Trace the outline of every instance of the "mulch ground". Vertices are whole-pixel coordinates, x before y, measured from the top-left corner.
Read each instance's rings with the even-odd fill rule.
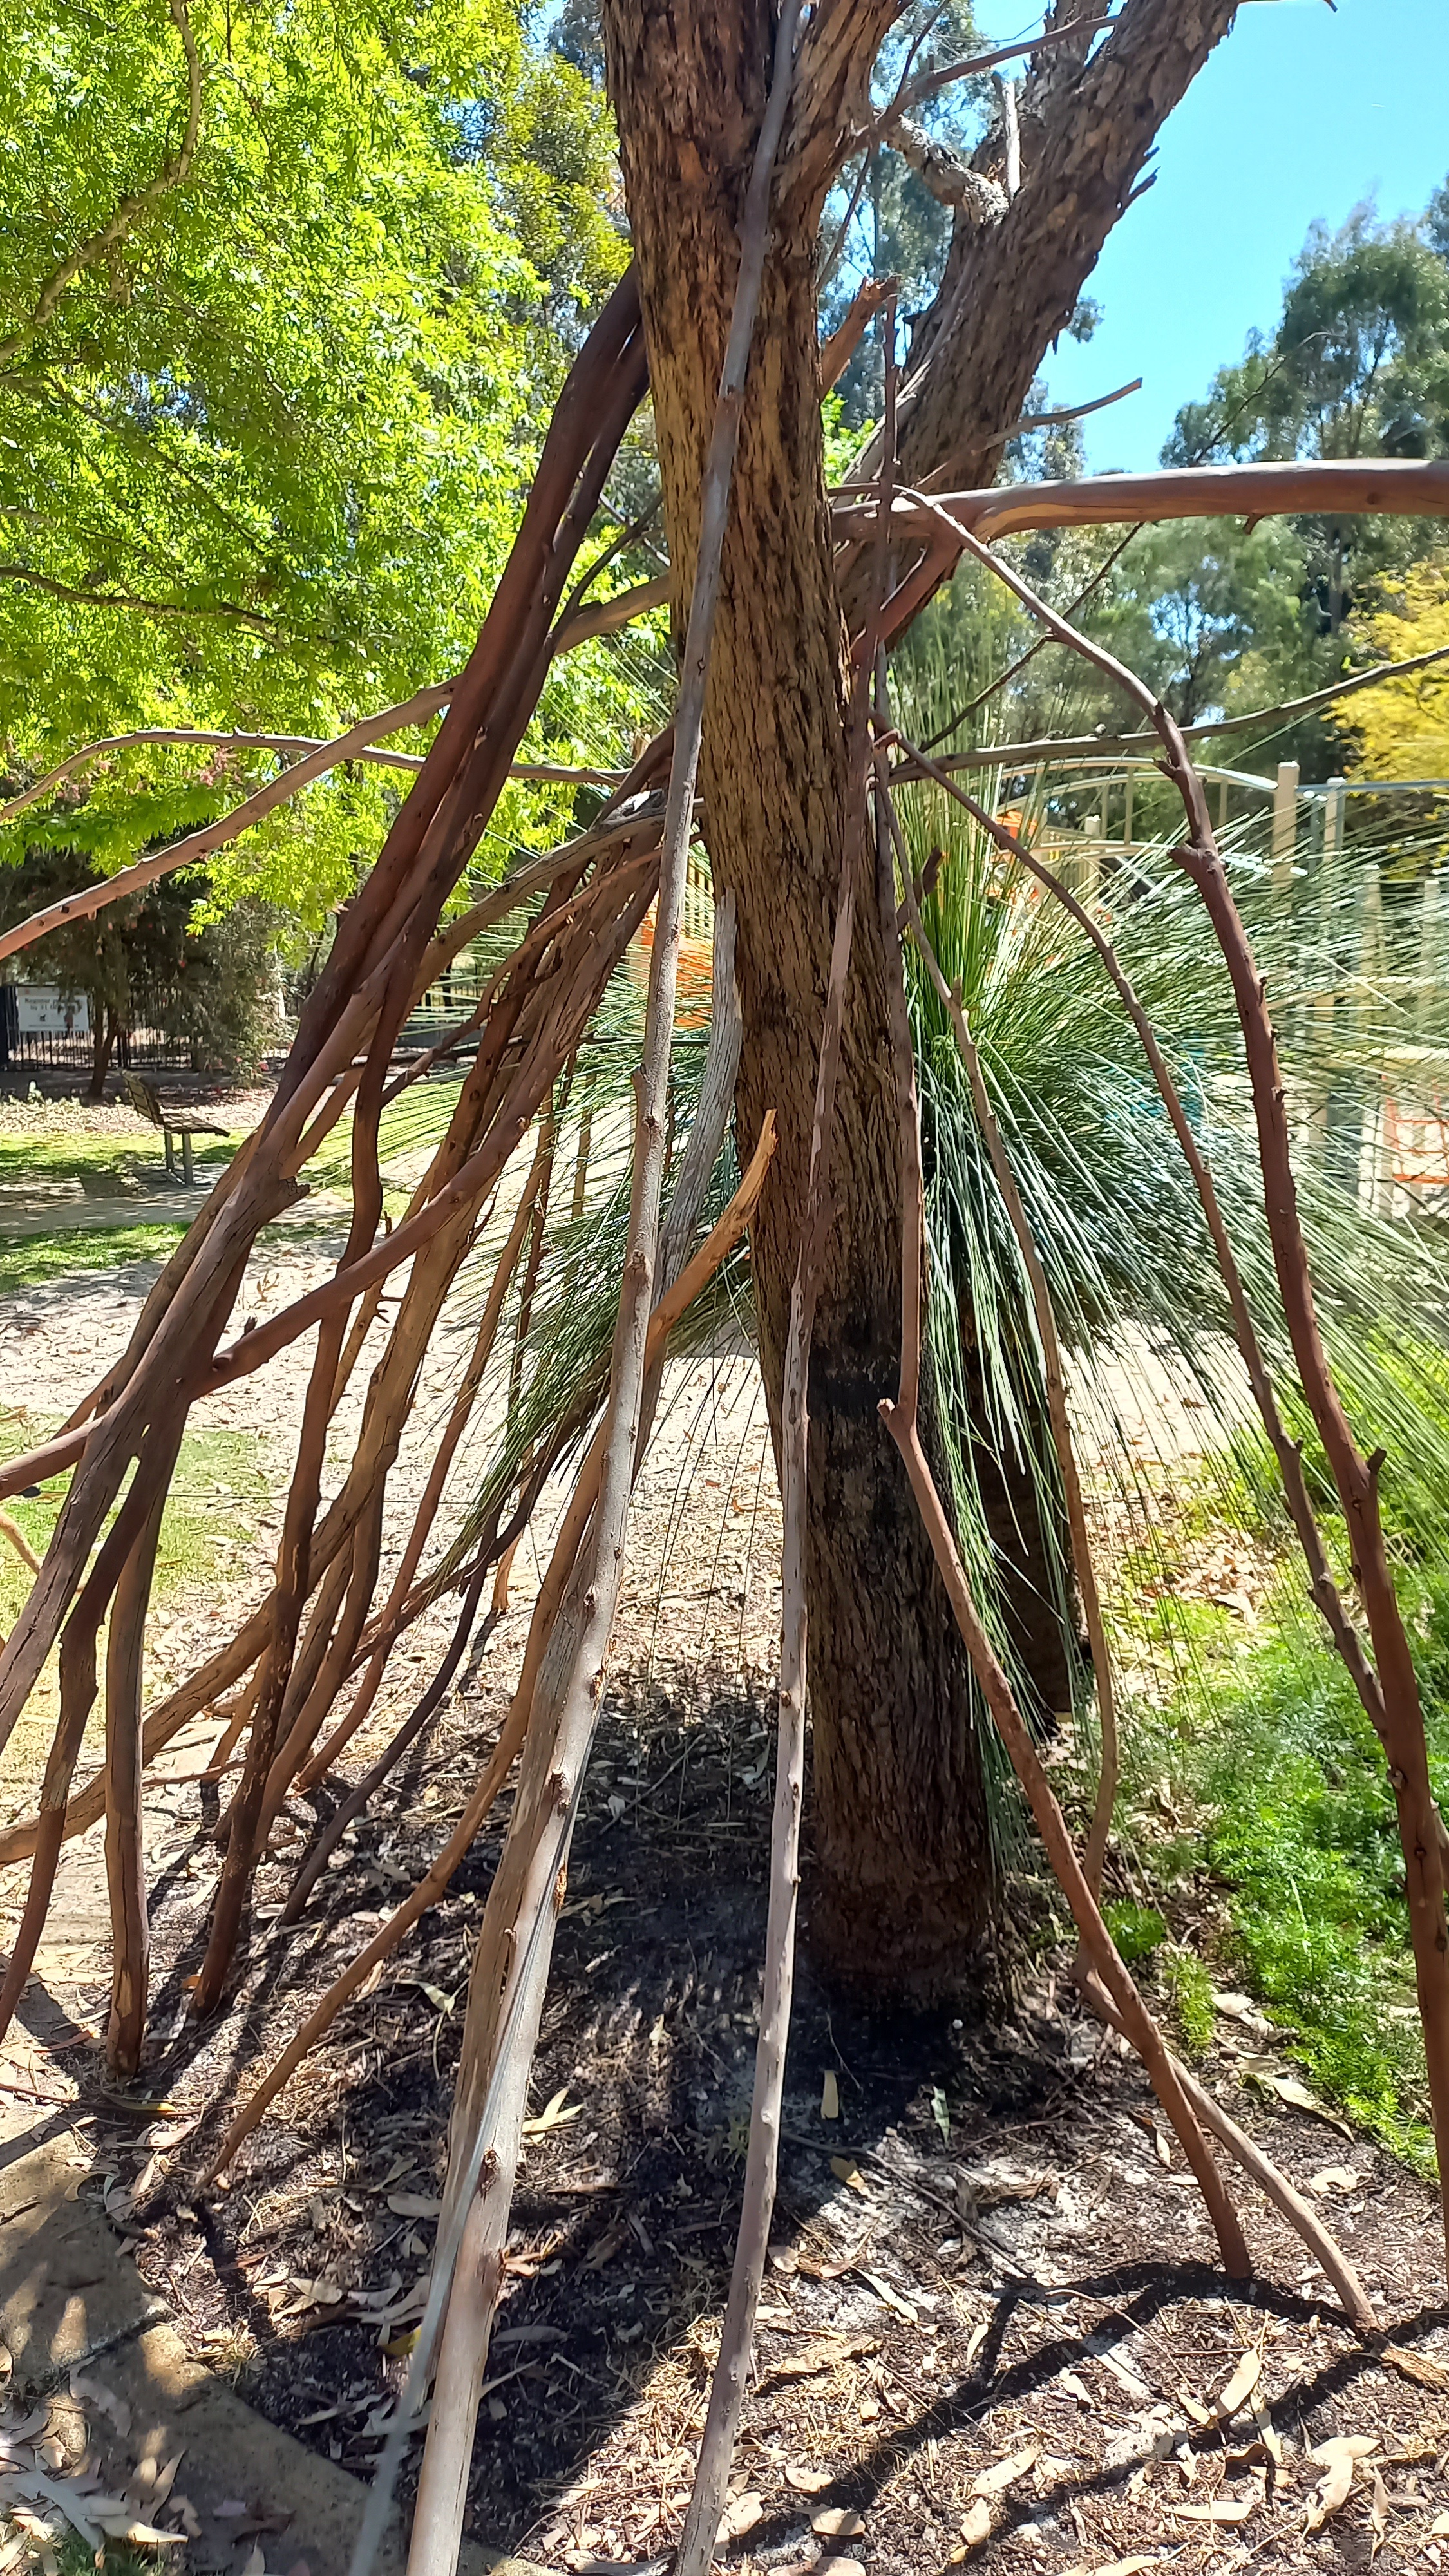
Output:
[[[1038,1961],[1006,2026],[949,2017],[865,2021],[820,1986],[809,1963],[808,1928],[792,2034],[778,2211],[725,2554],[731,2565],[891,2576],[957,2564],[1046,2569],[1440,2565],[1449,2529],[1449,2331],[1435,2203],[1420,2182],[1339,2126],[1262,2100],[1234,2070],[1266,2042],[1227,2017],[1205,2077],[1327,2214],[1379,2306],[1384,2335],[1357,2338],[1298,2242],[1243,2189],[1257,2277],[1225,2284],[1192,2181],[1159,2131],[1140,2072],[1077,2010],[1063,1954]],[[764,1695],[707,1667],[666,1673],[656,1657],[652,1682],[611,1696],[582,1812],[536,2072],[504,2305],[490,2357],[467,2509],[472,2535],[572,2571],[661,2560],[678,2534],[706,2401],[739,2203],[762,1952],[773,1711]],[[99,2190],[191,2342],[270,2418],[365,2477],[376,2460],[426,2281],[472,1937],[501,1842],[505,1811],[378,1986],[355,2004],[240,2157],[226,2193],[193,2193],[224,2110],[431,1856],[500,1711],[481,1694],[355,1835],[289,1948],[268,1929],[302,1839],[264,1873],[253,1954],[230,2011],[198,2040],[185,2013],[216,1862],[194,1819],[177,1822],[162,1859],[153,2084],[167,2110],[131,2118],[90,2084]],[[1335,2456],[1346,2494],[1324,2511]]]

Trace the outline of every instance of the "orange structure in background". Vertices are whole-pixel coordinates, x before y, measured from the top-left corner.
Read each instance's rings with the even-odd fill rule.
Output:
[[[675,1021],[681,1028],[703,1025],[710,1016],[712,992],[712,941],[682,932],[679,951]],[[655,907],[652,903],[629,951],[630,969],[636,980],[647,983],[648,961],[654,938]]]
[[[1431,1108],[1419,1103],[1406,1110],[1386,1093],[1384,1103],[1384,1143],[1386,1159],[1394,1181],[1405,1188],[1420,1191],[1449,1189],[1449,1118],[1438,1090],[1434,1091]]]

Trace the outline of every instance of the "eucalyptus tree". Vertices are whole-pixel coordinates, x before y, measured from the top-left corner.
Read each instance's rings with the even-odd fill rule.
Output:
[[[778,1408],[842,835],[848,827],[843,629],[862,627],[872,587],[867,559],[837,571],[826,501],[817,346],[821,217],[842,170],[891,110],[871,89],[872,64],[900,12],[887,0],[820,0],[803,39],[741,435],[714,644],[701,771],[706,836],[717,883],[735,893],[744,1041],[737,1100],[740,1133],[752,1137],[773,1105],[781,1137],[752,1234],[759,1334],[767,1397]],[[926,1994],[961,1980],[990,1915],[986,1814],[967,1667],[901,1467],[882,1435],[877,1404],[895,1388],[899,1329],[899,1192],[881,937],[865,915],[858,921],[838,1097],[834,1220],[811,1373],[811,1492],[807,1555],[817,1807],[814,1937],[859,1981]],[[931,182],[950,206],[951,234],[936,295],[917,323],[901,407],[900,467],[908,482],[990,483],[1050,342],[1069,324],[1103,244],[1139,181],[1161,123],[1234,20],[1234,0],[1129,0],[1104,37],[1095,11],[1063,0],[1014,100],[1019,151],[996,119],[971,153],[929,155]],[[698,536],[700,488],[736,274],[740,192],[768,81],[775,15],[765,0],[725,0],[709,10],[604,0],[605,51],[644,313],[671,565],[686,600]]]

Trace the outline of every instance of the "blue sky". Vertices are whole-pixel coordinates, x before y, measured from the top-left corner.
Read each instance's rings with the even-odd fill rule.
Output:
[[[1156,186],[1128,212],[1109,242],[1088,291],[1104,306],[1104,319],[1088,346],[1063,343],[1048,370],[1053,401],[1081,402],[1141,374],[1144,390],[1084,426],[1091,469],[1130,469],[1153,465],[1180,403],[1203,393],[1216,366],[1239,357],[1249,328],[1271,329],[1279,313],[1283,283],[1310,223],[1320,215],[1336,226],[1362,199],[1374,197],[1383,216],[1418,212],[1449,173],[1449,0],[1340,0],[1335,14],[1320,0],[1252,0],[1162,132]],[[997,42],[1027,29],[1020,0],[977,0],[977,24]]]

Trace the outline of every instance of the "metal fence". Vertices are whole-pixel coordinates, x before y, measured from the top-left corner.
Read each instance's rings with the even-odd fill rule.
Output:
[[[0,1079],[9,1070],[43,1069],[89,1074],[93,1064],[94,1042],[88,1031],[29,1030],[11,1036],[7,1051],[0,1051]],[[113,1068],[184,1072],[194,1070],[190,1042],[146,1029],[119,1036],[111,1058]]]

